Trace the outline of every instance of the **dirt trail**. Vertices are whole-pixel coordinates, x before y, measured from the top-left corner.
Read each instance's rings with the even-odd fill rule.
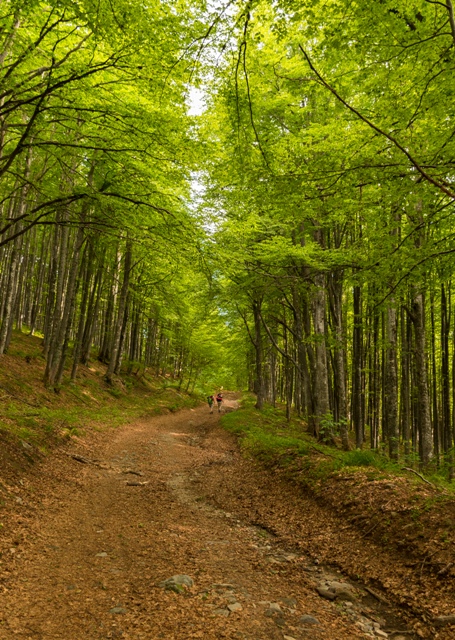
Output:
[[[212,505],[203,498],[205,473],[222,467],[225,486],[229,479],[230,462],[239,457],[231,438],[223,436],[216,414],[210,415],[205,407],[142,421],[71,444],[67,451],[48,458],[33,476],[14,489],[19,512],[14,538],[5,532],[7,546],[0,584],[0,639],[77,640],[100,640],[110,638],[133,640],[212,638],[342,640],[377,637],[413,638],[398,631],[385,635],[381,613],[355,590],[333,603],[319,596],[315,588],[323,579],[343,581],[339,576],[322,569],[243,517],[237,516],[232,506]],[[194,580],[193,588],[178,594],[157,585],[174,574],[186,574]],[[92,462],[82,463],[70,456],[80,455]]]

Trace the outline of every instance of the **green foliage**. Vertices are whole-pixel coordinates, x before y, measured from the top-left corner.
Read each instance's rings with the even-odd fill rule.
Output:
[[[81,435],[90,429],[101,430],[118,427],[128,421],[142,417],[161,414],[169,410],[174,411],[184,408],[197,406],[200,402],[199,397],[190,397],[184,393],[177,393],[174,388],[163,388],[157,381],[149,380],[147,389],[134,376],[127,380],[129,389],[105,387],[101,377],[89,379],[70,390],[71,394],[66,395],[71,385],[63,385],[60,395],[67,398],[63,404],[58,396],[54,396],[55,402],[51,398],[46,399],[47,406],[41,405],[31,409],[28,405],[17,400],[3,404],[2,409],[3,420],[0,425],[1,430],[17,440],[22,440],[39,448],[44,452],[48,449],[50,444],[57,442],[62,438]]]
[[[267,406],[261,412],[254,408],[254,399],[248,395],[243,398],[241,409],[223,416],[222,423],[225,428],[239,437],[242,448],[246,455],[251,455],[268,466],[275,465],[290,472],[296,480],[315,488],[317,483],[341,471],[352,473],[363,472],[368,467],[370,480],[402,474],[401,465],[393,463],[385,456],[368,449],[344,451],[320,443],[306,433],[303,422],[295,417],[288,422],[282,409]]]

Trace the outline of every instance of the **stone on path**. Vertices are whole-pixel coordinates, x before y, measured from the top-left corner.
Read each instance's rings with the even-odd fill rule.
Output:
[[[289,597],[291,598],[282,598],[281,601],[283,604],[289,608],[294,609],[297,605],[297,601],[295,598]]]
[[[341,600],[355,601],[356,599],[353,587],[347,583],[335,581],[326,581],[325,583],[321,583],[317,589],[318,593],[323,597],[329,600],[333,600],[337,598]]]
[[[159,583],[158,587],[164,588],[167,590],[171,590],[177,593],[182,593],[188,588],[193,587],[194,582],[190,576],[184,575],[175,575]]]
[[[336,594],[323,587],[317,587],[317,589],[316,589],[320,596],[326,599],[331,601],[335,600],[336,596]]]
[[[101,552],[97,554],[96,553],[96,557],[106,557],[109,555],[105,552]]]
[[[122,607],[118,606],[111,608],[109,612],[113,614],[122,614],[126,613],[126,609]]]
[[[238,602],[236,602],[232,604],[229,604],[227,608],[230,610],[228,611],[234,612],[241,611],[242,609],[242,605]]]
[[[302,615],[300,619],[300,623],[307,625],[319,625],[320,623],[318,619],[313,616],[309,615]]]
[[[227,609],[218,608],[220,609],[215,609],[214,612],[216,615],[220,615],[226,617],[228,617],[230,613],[231,612]]]

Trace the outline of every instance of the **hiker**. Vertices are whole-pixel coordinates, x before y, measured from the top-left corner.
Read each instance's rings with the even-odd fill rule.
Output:
[[[213,413],[213,405],[215,401],[215,399],[213,395],[211,395],[207,397],[208,404],[210,409],[210,413]]]
[[[221,393],[222,392],[219,392],[216,397],[216,400],[218,409],[218,413],[221,413],[221,406],[223,401],[223,397]]]

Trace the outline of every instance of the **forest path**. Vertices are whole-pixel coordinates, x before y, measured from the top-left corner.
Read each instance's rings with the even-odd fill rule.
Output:
[[[72,442],[66,452],[51,456],[42,465],[32,487],[24,489],[23,516],[18,520],[18,538],[11,552],[11,570],[2,577],[0,603],[0,640],[24,639],[61,640],[145,639],[238,638],[261,640],[349,640],[376,637],[399,637],[398,632],[387,634],[379,627],[390,624],[355,590],[331,602],[318,595],[316,588],[324,581],[343,580],[333,573],[314,564],[309,558],[283,547],[281,541],[246,519],[211,503],[204,497],[214,473],[226,492],[230,481],[237,482],[229,472],[232,461],[240,459],[234,439],[220,428],[217,414],[209,414],[207,406],[143,420]],[[186,574],[195,581],[192,588],[179,594],[159,587],[158,583],[176,574]],[[244,486],[244,497],[247,501],[254,487]],[[90,462],[82,463],[71,456],[80,455]],[[235,398],[227,398],[227,405],[235,406]]]

